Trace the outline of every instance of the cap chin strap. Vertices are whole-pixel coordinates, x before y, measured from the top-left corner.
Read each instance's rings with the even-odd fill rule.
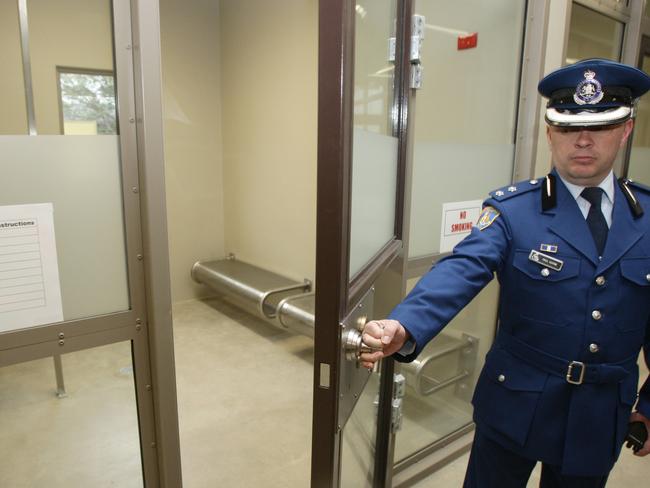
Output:
[[[545,117],[547,124],[555,126],[598,126],[613,125],[621,123],[630,118],[632,112],[631,107],[622,106],[614,109],[595,112],[584,111],[580,112],[575,112],[559,111],[554,108],[547,108]]]

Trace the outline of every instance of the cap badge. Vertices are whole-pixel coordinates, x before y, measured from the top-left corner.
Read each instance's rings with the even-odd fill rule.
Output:
[[[575,102],[580,105],[595,104],[601,101],[604,95],[601,84],[596,78],[595,80],[596,73],[590,70],[584,71],[584,80],[577,85],[576,90],[573,97]]]

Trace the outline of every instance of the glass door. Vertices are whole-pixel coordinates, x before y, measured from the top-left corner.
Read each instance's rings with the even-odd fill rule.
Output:
[[[157,486],[161,483],[158,458],[162,451],[156,431],[153,386],[157,394],[168,391],[153,380],[144,279],[144,250],[141,226],[140,187],[135,104],[134,61],[130,2],[105,0],[19,0],[0,3],[0,29],[4,35],[0,55],[4,69],[0,89],[0,172],[3,182],[0,198],[0,420],[1,486],[65,487],[70,486]],[[171,466],[175,463],[174,454],[167,452]]]
[[[382,486],[381,466],[386,467],[386,449],[374,447],[386,419],[386,401],[379,401],[380,375],[361,368],[356,361],[362,346],[360,331],[367,320],[374,318],[375,282],[400,253],[405,151],[402,117],[407,91],[404,87],[404,73],[408,73],[409,64],[402,54],[410,26],[404,21],[412,2],[392,0],[322,1],[320,5],[318,189],[314,403],[312,447],[312,486]],[[383,375],[393,376],[384,366]],[[378,456],[383,456],[383,462],[377,463]]]
[[[413,146],[407,274],[407,292],[440,259],[450,253],[455,244],[468,234],[478,218],[483,201],[491,190],[510,184],[514,172],[516,119],[526,10],[526,2],[466,0],[454,3],[438,0],[416,0],[414,13],[424,26],[420,52],[422,71],[421,87],[415,92],[415,110],[411,106]],[[407,468],[472,430],[472,396],[475,383],[495,333],[499,290],[495,279],[432,341],[412,363],[399,365],[399,370],[406,380],[402,426],[396,435],[394,453],[396,487],[405,480]]]

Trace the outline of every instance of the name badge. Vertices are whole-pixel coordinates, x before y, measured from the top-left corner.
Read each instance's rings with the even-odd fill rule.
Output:
[[[528,259],[534,262],[557,271],[561,270],[563,266],[563,261],[554,257],[540,252],[535,250],[531,250]]]

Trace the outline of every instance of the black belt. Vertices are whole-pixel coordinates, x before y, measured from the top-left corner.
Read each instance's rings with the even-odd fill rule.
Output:
[[[584,383],[618,383],[630,374],[628,367],[637,362],[637,355],[617,363],[590,364],[572,360],[568,360],[557,357],[535,348],[516,338],[510,334],[501,330],[498,335],[497,342],[501,347],[517,358],[543,371],[563,378],[569,383],[577,385]]]

